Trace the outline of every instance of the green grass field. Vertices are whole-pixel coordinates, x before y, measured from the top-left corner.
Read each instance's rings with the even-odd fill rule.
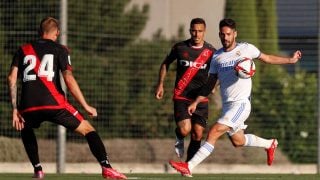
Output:
[[[181,177],[179,174],[126,174],[128,177],[128,179],[149,180],[159,180],[163,179],[164,180],[182,179],[205,180],[320,180],[320,175],[308,174],[299,175],[287,174],[194,174],[192,178]],[[53,180],[59,179],[60,180],[70,180],[74,179],[79,180],[86,180],[88,179],[93,180],[98,179],[96,180],[102,179],[101,174],[46,174],[45,179],[48,180],[52,179]],[[0,180],[14,180],[31,179],[31,174],[22,174],[4,173],[0,175]]]

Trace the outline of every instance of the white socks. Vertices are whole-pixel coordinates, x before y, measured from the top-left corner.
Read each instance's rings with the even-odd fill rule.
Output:
[[[245,142],[244,146],[249,147],[260,147],[269,148],[271,145],[273,140],[271,138],[270,140],[264,139],[255,135],[251,134],[247,134],[243,135],[245,136]]]
[[[199,164],[205,159],[213,152],[214,148],[214,146],[207,142],[205,142],[200,148],[197,152],[193,157],[192,159],[188,161],[188,166],[189,170],[191,170]],[[267,140],[252,134],[245,134],[245,142],[244,146],[249,147],[257,147],[270,148],[271,145],[273,141],[273,139]]]
[[[197,152],[193,157],[192,159],[188,161],[188,166],[189,170],[191,170],[196,166],[199,164],[205,159],[213,152],[214,148],[214,146],[207,142],[205,142],[200,148]]]

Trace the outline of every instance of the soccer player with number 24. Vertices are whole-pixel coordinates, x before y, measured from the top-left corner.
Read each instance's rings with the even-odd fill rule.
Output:
[[[179,162],[171,161],[169,162],[171,166],[181,173],[191,176],[191,170],[194,168],[210,155],[214,150],[216,141],[225,133],[229,133],[228,134],[232,143],[235,147],[258,147],[265,148],[267,155],[267,164],[271,165],[273,161],[278,142],[276,139],[265,139],[252,134],[245,134],[244,130],[248,126],[244,124],[251,111],[251,105],[250,100],[252,85],[251,78],[241,78],[236,75],[234,68],[235,64],[244,57],[254,59],[258,59],[269,64],[294,64],[303,57],[301,52],[297,51],[290,57],[282,57],[263,53],[253,45],[245,42],[241,43],[236,42],[237,33],[235,20],[229,19],[222,19],[219,24],[219,36],[223,47],[216,52],[212,59],[210,67],[208,81],[199,94],[195,101],[188,107],[189,113],[193,113],[199,102],[207,96],[208,96],[218,79],[219,80],[223,106],[222,109],[222,114],[215,124],[211,126],[205,142],[189,162]]]
[[[67,101],[60,80],[61,75],[69,91],[89,115],[93,117],[97,117],[97,112],[95,108],[87,104],[87,103],[72,73],[72,69],[68,49],[65,47],[55,42],[60,32],[58,20],[52,17],[48,17],[41,20],[39,31],[41,38],[36,41],[22,45],[16,53],[13,59],[8,77],[8,84],[12,107],[12,120],[13,126],[16,130],[21,131],[21,137],[27,154],[34,168],[34,174],[33,178],[44,179],[44,174],[39,159],[37,140],[33,128],[39,128],[42,121],[49,121],[63,126],[84,136],[88,143],[91,151],[100,164],[102,169],[102,176],[106,178],[122,179],[126,179],[127,177],[113,169],[109,162],[105,148],[102,141],[89,121],[85,120],[82,114]],[[17,92],[17,78],[21,76],[21,95],[19,105],[17,102],[18,97]]]

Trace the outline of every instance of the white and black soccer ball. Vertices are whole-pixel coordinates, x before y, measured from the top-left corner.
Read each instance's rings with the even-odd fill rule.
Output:
[[[239,78],[241,78],[245,79],[253,77],[253,74],[254,76],[256,70],[255,67],[254,61],[251,58],[243,57],[236,63],[234,67],[236,74]]]

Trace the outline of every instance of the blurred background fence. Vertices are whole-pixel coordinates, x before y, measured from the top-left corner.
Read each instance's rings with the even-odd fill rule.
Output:
[[[253,111],[248,121],[248,132],[265,137],[277,137],[280,143],[279,150],[288,163],[317,163],[318,141],[318,91],[317,87],[318,63],[318,49],[319,5],[317,0],[300,1],[296,0],[250,0],[242,1],[200,0],[196,1],[188,0],[83,0],[67,0],[67,32],[62,32],[67,38],[67,44],[71,51],[71,59],[75,75],[88,102],[97,108],[99,117],[91,121],[107,144],[113,162],[125,162],[129,159],[133,162],[166,162],[173,154],[174,130],[173,109],[171,98],[175,75],[173,64],[166,80],[166,97],[160,101],[155,100],[154,91],[160,65],[173,43],[189,38],[188,30],[190,20],[195,17],[203,17],[207,23],[206,41],[210,42],[217,48],[221,47],[218,37],[218,23],[221,18],[228,17],[235,19],[238,23],[238,40],[253,43],[264,52],[289,55],[296,49],[302,49],[303,59],[295,65],[276,66],[257,63],[257,72],[253,80]],[[40,20],[46,16],[53,16],[60,20],[61,1],[55,0],[40,1],[36,0],[13,1],[0,1],[0,67],[0,151],[0,162],[16,162],[27,161],[26,157],[17,157],[11,154],[16,151],[24,154],[19,138],[19,133],[13,130],[11,122],[11,112],[6,83],[6,78],[13,54],[21,44],[38,38],[37,31]],[[57,136],[56,124],[44,123],[37,133],[40,143],[40,152],[51,150],[53,152],[40,157],[45,161],[55,161],[55,140]],[[70,153],[68,147],[78,147],[85,143],[81,137],[71,132],[67,132],[67,161],[86,162],[95,160],[83,156],[78,159],[71,155],[80,153],[78,148],[74,148],[75,153]],[[213,124],[220,111],[219,91],[211,97],[210,117],[209,124]],[[232,149],[231,145],[219,156],[212,155],[212,158],[225,157],[219,163],[233,162],[236,157],[228,155],[228,149]],[[151,148],[166,148],[155,153],[144,153]],[[238,161],[244,163],[262,163],[251,159],[247,161]],[[70,96],[70,101],[76,104]],[[135,156],[131,160],[128,156]]]

